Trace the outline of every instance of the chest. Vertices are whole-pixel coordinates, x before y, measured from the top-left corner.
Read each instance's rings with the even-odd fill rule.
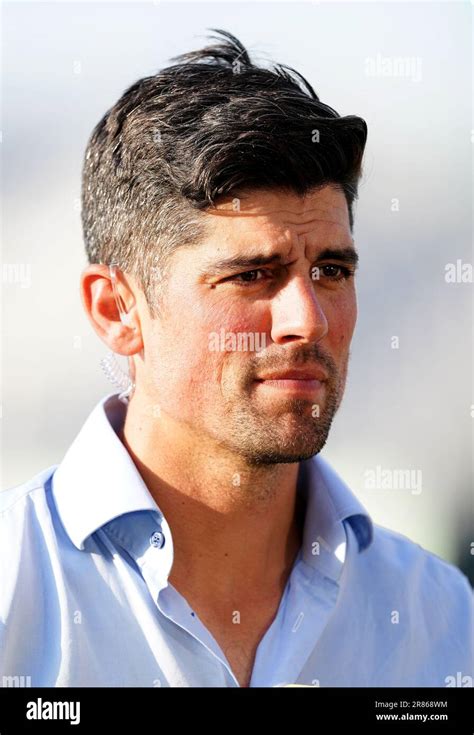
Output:
[[[259,608],[255,606],[241,610],[225,608],[219,610],[196,606],[194,607],[201,620],[219,645],[233,673],[241,687],[249,687],[257,650],[260,642],[277,614],[280,599]]]
[[[255,656],[259,641],[250,641],[228,638],[220,638],[219,644],[240,687],[249,687],[255,660]]]

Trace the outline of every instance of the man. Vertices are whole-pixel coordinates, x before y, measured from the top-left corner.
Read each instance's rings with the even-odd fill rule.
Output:
[[[456,569],[402,536],[375,525],[357,499],[320,455],[343,394],[356,312],[353,210],[367,133],[366,123],[356,116],[343,117],[322,102],[302,76],[286,67],[258,68],[238,39],[220,30],[219,44],[176,58],[176,64],[130,87],[96,127],[86,150],[83,184],[83,225],[89,264],[81,276],[81,298],[93,328],[112,352],[129,357],[132,381],[123,398],[111,393],[96,406],[62,462],[2,496],[1,673],[5,683],[27,676],[32,686],[321,686],[447,686],[453,675],[470,676],[471,596],[466,578]]]

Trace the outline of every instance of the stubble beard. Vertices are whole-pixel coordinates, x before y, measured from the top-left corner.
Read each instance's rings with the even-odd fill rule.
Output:
[[[315,394],[315,399],[308,398],[288,397],[285,401],[280,397],[273,402],[268,398],[264,401],[255,397],[255,384],[250,385],[238,402],[230,402],[224,414],[227,428],[224,443],[250,466],[260,466],[284,463],[293,463],[309,459],[319,453],[326,443],[334,417],[341,403],[345,387],[348,361],[348,357],[340,373],[333,366],[320,396]]]

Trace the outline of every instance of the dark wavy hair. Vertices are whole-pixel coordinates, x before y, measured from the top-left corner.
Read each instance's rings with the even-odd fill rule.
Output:
[[[86,252],[90,263],[116,263],[139,280],[152,315],[156,315],[159,287],[164,279],[169,256],[177,247],[202,243],[206,233],[204,210],[211,208],[220,196],[238,196],[239,192],[263,189],[290,191],[302,196],[328,184],[337,185],[347,200],[351,230],[353,226],[353,202],[356,197],[367,133],[366,121],[356,116],[342,117],[333,109],[320,101],[314,90],[301,74],[286,65],[275,64],[269,69],[254,65],[242,43],[228,31],[209,29],[217,34],[218,44],[171,58],[178,63],[133,83],[93,129],[85,154],[82,185],[82,220]]]

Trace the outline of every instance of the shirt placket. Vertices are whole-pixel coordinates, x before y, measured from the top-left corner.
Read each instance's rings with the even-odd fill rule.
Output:
[[[171,531],[165,517],[151,513],[140,519],[140,523],[133,523],[133,534],[128,527],[132,525],[125,519],[117,519],[108,525],[107,533],[117,541],[134,561],[160,613],[185,632],[193,637],[226,671],[230,686],[239,686],[223,652],[217,642],[182,595],[168,581],[173,562],[173,545]]]

